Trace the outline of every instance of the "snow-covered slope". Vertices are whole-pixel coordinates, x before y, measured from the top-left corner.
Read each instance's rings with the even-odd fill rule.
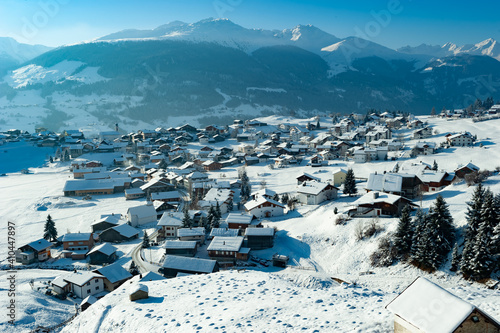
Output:
[[[17,63],[21,63],[34,58],[39,55],[50,50],[51,48],[46,46],[40,45],[30,45],[17,42],[15,39],[8,37],[0,37],[0,58],[10,58],[17,62]]]
[[[441,46],[437,45],[432,45],[422,44],[416,47],[407,46],[396,50],[399,52],[409,54],[424,54],[439,58],[444,57],[463,54],[488,56],[496,59],[500,61],[500,46],[495,39],[490,38],[476,44],[468,44],[461,46],[451,43],[447,43]]]

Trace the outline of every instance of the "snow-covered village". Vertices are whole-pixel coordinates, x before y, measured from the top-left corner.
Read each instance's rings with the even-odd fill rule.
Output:
[[[273,116],[199,128],[187,124],[174,128],[145,129],[121,135],[119,126],[90,138],[78,130],[69,128],[58,133],[39,128],[33,133],[17,130],[6,131],[2,136],[5,148],[23,143],[37,149],[53,146],[47,165],[2,175],[0,185],[10,194],[1,197],[3,214],[10,222],[2,225],[5,234],[15,229],[15,256],[3,259],[2,268],[16,271],[16,321],[18,329],[39,330],[63,327],[63,332],[132,331],[364,331],[467,332],[471,324],[476,332],[498,332],[500,315],[498,268],[500,165],[500,120],[495,115],[500,106],[496,105],[471,117],[448,112],[429,117],[389,113],[353,114],[346,116],[318,116],[307,119]],[[7,291],[9,282],[3,279],[0,286]],[[2,247],[11,246],[4,237]]]
[[[293,333],[500,333],[500,57],[499,2],[380,0],[335,1],[191,0],[22,1],[0,0],[0,310],[0,332],[13,333]]]

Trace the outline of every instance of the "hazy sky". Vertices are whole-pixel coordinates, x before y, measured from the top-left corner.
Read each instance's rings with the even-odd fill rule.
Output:
[[[0,0],[0,36],[9,36],[25,43],[55,46],[93,39],[110,33],[129,28],[151,29],[174,20],[193,22],[210,17],[225,17],[246,28],[282,29],[291,28],[299,24],[311,24],[338,37],[359,36],[392,48],[408,45],[416,46],[422,43],[439,44],[450,42],[458,44],[475,43],[491,37],[500,41],[500,2],[488,0],[467,1],[391,0],[325,1],[242,0],[62,0]]]

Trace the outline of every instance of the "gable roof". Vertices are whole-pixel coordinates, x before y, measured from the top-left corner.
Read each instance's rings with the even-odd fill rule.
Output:
[[[339,189],[327,183],[315,182],[317,181],[312,181],[310,182],[303,182],[301,185],[297,186],[297,192],[300,193],[315,195],[318,195],[324,190],[328,187],[331,187],[338,190]]]
[[[246,228],[245,231],[245,236],[274,236],[274,228],[265,227],[263,228]]]
[[[387,305],[386,308],[409,323],[423,331],[431,333],[436,332],[452,332],[474,311],[475,307],[469,303],[454,295],[445,289],[422,277],[419,277],[398,296]]]
[[[98,252],[102,253],[108,256],[109,256],[116,252],[117,248],[108,243],[104,243],[92,248],[93,249],[86,254],[89,255],[93,253]]]
[[[119,225],[111,228],[109,228],[114,230],[124,237],[129,238],[139,234],[139,231],[132,227],[128,224],[124,223],[126,224]]]
[[[214,269],[217,262],[216,260],[186,257],[170,255],[166,255],[162,267],[171,269],[191,271],[192,272],[211,273]]]
[[[115,263],[95,270],[92,272],[96,272],[107,278],[111,283],[115,283],[132,277],[132,275],[119,264]]]
[[[282,208],[286,207],[281,203],[271,199],[269,199],[265,197],[260,196],[257,200],[252,200],[245,203],[244,207],[249,211],[254,209],[267,202],[278,206]]]
[[[207,248],[208,251],[231,251],[235,252],[239,251],[242,245],[243,241],[243,237],[239,236],[233,237],[227,237],[218,236],[214,237],[210,244]]]
[[[35,250],[36,251],[40,251],[52,246],[53,244],[45,239],[43,238],[41,238],[41,239],[33,241],[21,247],[28,246]]]
[[[129,207],[127,213],[130,213],[130,215],[137,215],[139,219],[140,218],[155,216],[156,218],[157,214],[156,211],[153,205],[141,205],[143,206]]]
[[[176,226],[180,227],[182,225],[183,213],[179,212],[174,212],[170,213],[164,213],[160,219],[157,225],[158,226]]]
[[[73,241],[88,241],[91,237],[91,233],[69,233],[62,236],[62,242]]]
[[[252,218],[253,220],[253,215],[249,214],[233,213],[229,213],[225,221],[228,225],[229,223],[244,224],[251,224]]]
[[[103,276],[94,272],[78,272],[69,275],[65,277],[63,277],[64,280],[70,283],[80,286],[82,286],[90,280],[94,278],[103,278]]]

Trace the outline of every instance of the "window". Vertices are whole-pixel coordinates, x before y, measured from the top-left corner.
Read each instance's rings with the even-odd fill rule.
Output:
[[[97,286],[96,285],[95,290],[99,290],[99,286]]]
[[[69,242],[68,245],[73,245],[73,242]]]
[[[474,323],[478,323],[479,321],[479,317],[477,316],[472,316],[472,318],[471,318]]]
[[[85,285],[89,286],[90,285],[90,281]]]
[[[83,245],[83,242],[78,242],[78,245]]]
[[[98,283],[98,279],[95,279],[95,283]]]
[[[91,290],[92,289],[87,289],[87,293],[90,294]]]

